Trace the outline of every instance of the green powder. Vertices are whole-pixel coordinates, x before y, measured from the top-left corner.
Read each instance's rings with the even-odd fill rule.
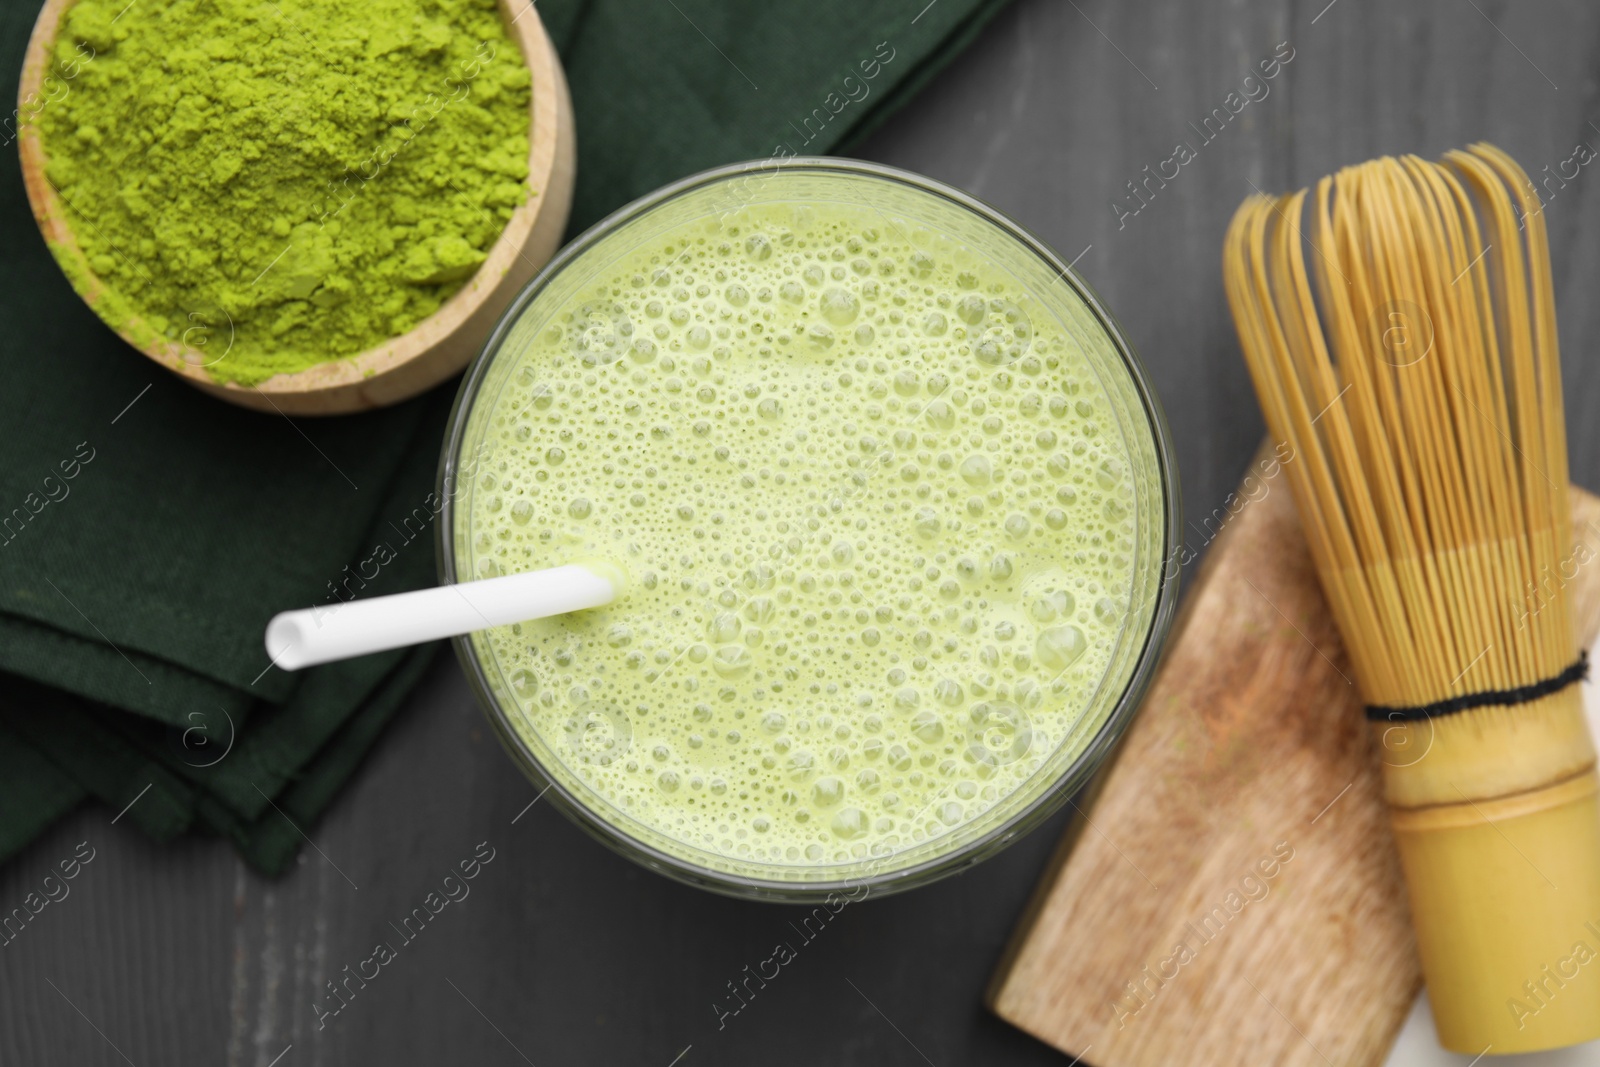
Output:
[[[141,344],[165,335],[219,380],[250,384],[360,352],[408,330],[442,305],[478,268],[527,190],[530,74],[491,0],[136,0],[82,0],[68,12],[56,45],[58,64],[77,73],[38,116],[50,180],[59,190],[88,268],[109,290],[94,306],[106,321]],[[58,247],[57,258],[81,290],[85,264]]]

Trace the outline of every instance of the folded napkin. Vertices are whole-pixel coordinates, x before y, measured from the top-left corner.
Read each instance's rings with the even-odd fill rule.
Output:
[[[0,543],[0,861],[90,796],[160,840],[197,828],[229,837],[252,867],[272,874],[282,870],[424,671],[437,645],[291,672],[270,669],[261,644],[265,623],[277,610],[326,602],[333,587],[359,572],[367,596],[418,588],[435,581],[434,531],[417,521],[433,482],[454,383],[384,411],[322,420],[249,412],[198,393],[127,347],[73,294],[31,221],[14,147],[0,166]],[[940,0],[887,5],[821,0],[750,4],[734,0],[544,0],[536,7],[564,59],[577,117],[579,160],[572,233],[658,185],[704,167],[748,158],[833,152],[866,134],[967,43],[1006,0]],[[0,67],[15,86],[36,9],[21,4],[0,9]]]

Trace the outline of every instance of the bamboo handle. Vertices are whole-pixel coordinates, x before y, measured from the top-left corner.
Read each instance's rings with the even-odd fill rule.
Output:
[[[1579,750],[1590,753],[1587,763],[1551,779],[1552,769],[1569,765],[1571,748],[1554,739],[1574,717],[1577,730],[1584,731],[1580,691],[1576,685],[1543,701],[1513,709],[1489,709],[1440,718],[1432,741],[1448,750],[1436,763],[1450,772],[1429,781],[1412,766],[1385,768],[1392,822],[1409,893],[1413,921],[1439,1038],[1445,1047],[1470,1055],[1524,1052],[1562,1047],[1600,1038],[1600,781],[1586,734]],[[1459,764],[1449,756],[1471,746],[1483,747],[1483,759]],[[1396,805],[1396,781],[1401,794],[1417,800],[1425,783],[1431,803]],[[1524,738],[1505,727],[1523,713]],[[1538,783],[1508,792],[1507,782],[1532,783]],[[1481,775],[1462,773],[1475,766]]]

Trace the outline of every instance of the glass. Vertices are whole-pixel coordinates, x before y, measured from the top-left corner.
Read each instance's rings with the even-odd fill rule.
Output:
[[[706,171],[671,184],[615,212],[566,247],[513,302],[461,385],[445,441],[437,490],[442,504],[438,533],[441,580],[448,583],[473,578],[472,494],[479,489],[478,465],[490,451],[494,411],[531,341],[569,301],[630,252],[679,227],[706,219],[719,226],[757,205],[836,204],[869,208],[894,227],[911,229],[910,242],[955,242],[977,252],[1009,276],[1037,309],[1053,317],[1090,365],[1107,400],[1131,465],[1134,550],[1125,614],[1102,677],[1070,732],[1019,787],[976,818],[947,833],[890,852],[834,863],[793,863],[731,857],[674,839],[612,804],[578,780],[533,727],[482,634],[455,638],[456,652],[502,744],[549,800],[600,841],[653,870],[728,895],[795,902],[826,899],[830,893],[889,893],[949,875],[991,855],[1056,811],[1103,763],[1126,729],[1151,678],[1174,612],[1180,513],[1175,464],[1163,416],[1142,367],[1113,319],[1081,278],[1046,246],[1000,213],[959,191],[908,171],[829,157],[738,164]]]

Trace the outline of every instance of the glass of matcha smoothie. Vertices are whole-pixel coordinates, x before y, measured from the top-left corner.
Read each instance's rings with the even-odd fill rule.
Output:
[[[1085,284],[1048,248],[986,205],[927,178],[856,161],[794,158],[720,168],[678,182],[617,212],[567,247],[519,298],[462,384],[441,464],[441,569],[448,583],[573,562],[604,561],[626,572],[625,591],[606,608],[485,631],[457,640],[457,650],[504,744],[551,801],[604,842],[659,872],[730,894],[786,900],[898,890],[953,872],[990,854],[1052,813],[1105,760],[1139,703],[1172,616],[1179,517],[1175,467],[1159,406],[1118,327]]]

